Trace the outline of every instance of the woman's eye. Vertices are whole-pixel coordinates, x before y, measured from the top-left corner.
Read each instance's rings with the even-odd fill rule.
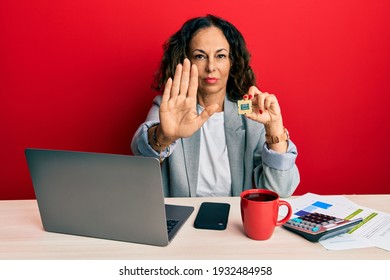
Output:
[[[222,54],[220,54],[217,56],[219,59],[223,59],[226,58],[226,55]]]
[[[200,60],[205,59],[205,56],[200,54],[194,56],[196,60]]]

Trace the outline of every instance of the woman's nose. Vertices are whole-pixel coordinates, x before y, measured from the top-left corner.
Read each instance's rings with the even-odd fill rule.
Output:
[[[209,58],[207,62],[206,71],[211,72],[213,72],[214,71],[216,66],[215,65],[215,60],[213,58]]]

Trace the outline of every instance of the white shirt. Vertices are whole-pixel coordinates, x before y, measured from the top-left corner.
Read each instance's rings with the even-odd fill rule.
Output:
[[[199,167],[197,192],[197,196],[231,196],[231,176],[224,127],[224,112],[220,112],[214,114],[201,128],[200,152]],[[204,110],[200,106],[199,110]]]

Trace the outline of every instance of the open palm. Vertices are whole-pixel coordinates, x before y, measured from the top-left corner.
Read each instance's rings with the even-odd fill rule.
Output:
[[[218,108],[216,104],[207,107],[199,116],[196,109],[197,101],[198,79],[198,71],[195,65],[191,65],[189,60],[185,59],[182,66],[180,63],[176,68],[174,79],[169,78],[165,86],[160,107],[160,126],[164,137],[172,139],[184,138],[189,137],[197,131]]]

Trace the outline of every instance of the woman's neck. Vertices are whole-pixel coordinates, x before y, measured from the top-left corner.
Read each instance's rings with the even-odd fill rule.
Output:
[[[200,94],[198,92],[198,103],[204,108],[209,107],[207,106],[214,104],[218,104],[219,106],[219,110],[218,108],[217,112],[221,112],[224,110],[224,106],[225,94],[210,94],[206,95]]]

